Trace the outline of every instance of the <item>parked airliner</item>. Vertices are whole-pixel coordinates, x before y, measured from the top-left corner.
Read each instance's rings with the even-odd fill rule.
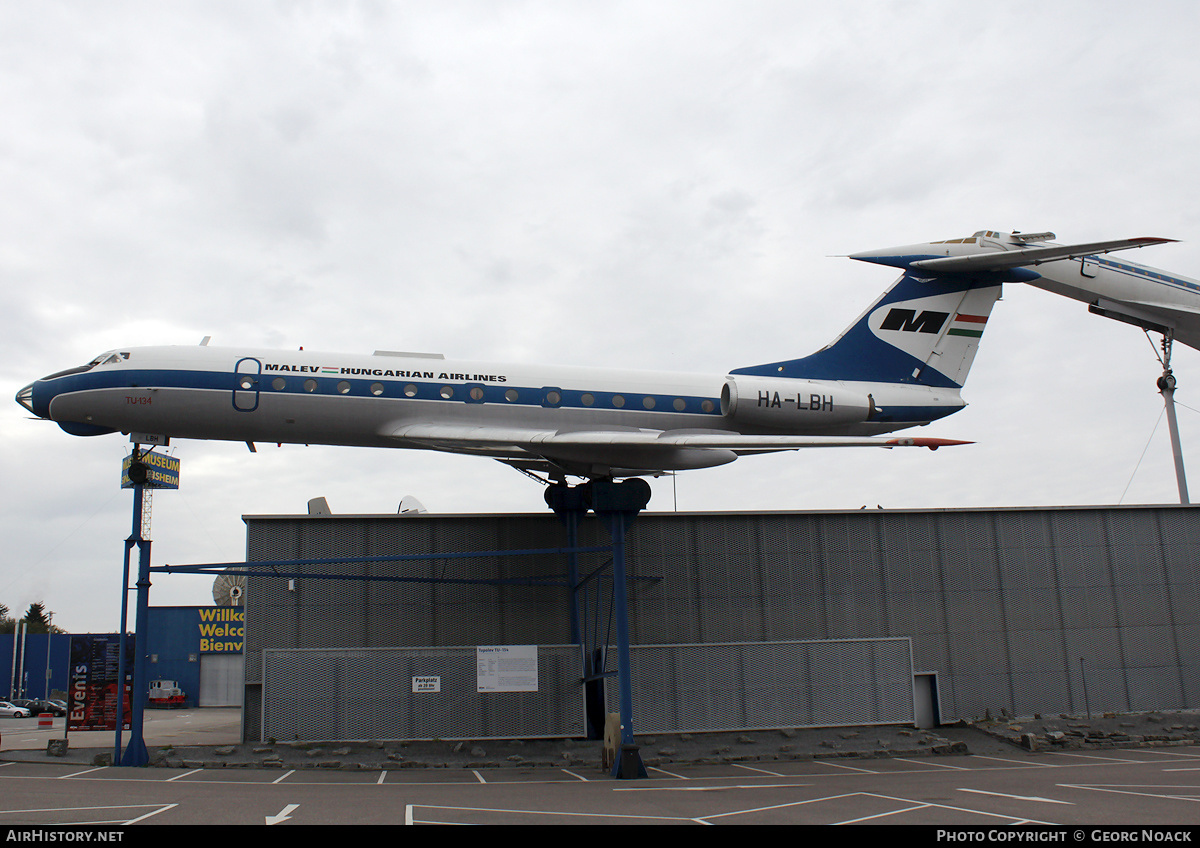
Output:
[[[1028,247],[1034,236],[1004,237],[986,230],[975,237],[853,255],[858,259],[903,267],[905,273],[832,343],[808,356],[734,369],[725,374],[693,374],[452,361],[441,355],[382,351],[370,355],[233,349],[207,346],[131,347],[105,352],[87,364],[49,375],[20,390],[15,400],[37,416],[56,421],[68,434],[87,436],[123,431],[135,442],[157,444],[172,438],[339,445],[425,449],[491,457],[528,472],[596,478],[639,476],[722,465],[745,455],[812,447],[859,446],[936,448],[965,442],[936,438],[882,438],[881,434],[928,424],[966,406],[960,394],[1003,282],[1047,279],[1044,261],[1083,270],[1086,280],[1104,279],[1095,254],[1166,241],[1138,239],[1062,248]],[[1194,310],[1196,284],[1187,280],[1187,294]],[[973,263],[1003,253],[1004,263]],[[1139,279],[1141,285],[1169,284]]]

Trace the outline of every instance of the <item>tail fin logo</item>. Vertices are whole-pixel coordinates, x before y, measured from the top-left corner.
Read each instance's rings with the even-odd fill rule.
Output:
[[[868,315],[867,323],[876,337],[895,349],[909,355],[908,374],[899,381],[937,384],[946,379],[951,385],[962,386],[974,357],[992,307],[1000,292],[999,285],[940,293],[883,304]],[[901,360],[896,360],[897,371]],[[934,370],[941,375],[935,378]]]
[[[829,380],[911,384],[959,389],[964,383],[992,309],[1000,293],[1001,285],[971,280],[924,279],[904,275],[831,344],[806,357],[736,369],[730,373],[815,380]]]
[[[939,334],[949,317],[949,313],[927,310],[923,310],[918,315],[915,309],[892,308],[881,323],[880,329],[885,330],[934,334]]]

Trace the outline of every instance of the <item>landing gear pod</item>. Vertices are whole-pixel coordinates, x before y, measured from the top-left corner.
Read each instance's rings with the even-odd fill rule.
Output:
[[[817,428],[870,421],[877,411],[871,396],[851,391],[829,383],[783,378],[758,377],[738,375],[728,377],[721,393],[721,410],[723,415],[730,417],[738,428],[745,426],[792,430],[798,427]]]

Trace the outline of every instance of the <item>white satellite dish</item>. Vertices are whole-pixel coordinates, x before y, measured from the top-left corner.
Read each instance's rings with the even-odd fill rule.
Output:
[[[218,606],[244,606],[246,587],[246,574],[231,574],[222,572],[218,575],[213,584],[213,595],[214,603]]]
[[[417,514],[428,512],[427,508],[416,498],[410,495],[405,495],[400,502],[398,510],[398,514],[406,514],[410,513]]]

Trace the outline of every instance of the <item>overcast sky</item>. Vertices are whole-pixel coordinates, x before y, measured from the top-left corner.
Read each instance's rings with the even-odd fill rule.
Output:
[[[853,252],[992,230],[1055,231],[1063,243],[1148,235],[1182,239],[1131,258],[1199,278],[1200,3],[1180,2],[701,2],[61,2],[10,0],[0,5],[0,270],[5,294],[0,372],[8,398],[33,380],[116,347],[169,343],[341,351],[418,350],[460,358],[714,372],[808,354],[830,341],[894,280],[893,270],[836,257]],[[919,432],[977,442],[959,449],[808,451],[757,457],[653,482],[655,510],[781,510],[1178,502],[1153,350],[1143,333],[1043,291],[1010,284],[996,307],[964,393],[970,407]],[[544,512],[541,487],[495,461],[406,451],[179,442],[183,488],[154,496],[154,563],[233,561],[244,558],[244,514],[301,514],[309,497],[325,495],[336,513],[390,513],[410,493],[436,512]],[[18,614],[40,599],[69,631],[112,631],[118,626],[123,541],[130,531],[131,494],[117,488],[125,437],[75,438],[7,401],[1,415],[3,494],[0,600]],[[1184,347],[1175,356],[1184,455],[1200,453],[1200,353]],[[211,578],[159,575],[151,592],[154,605],[211,603]]]

